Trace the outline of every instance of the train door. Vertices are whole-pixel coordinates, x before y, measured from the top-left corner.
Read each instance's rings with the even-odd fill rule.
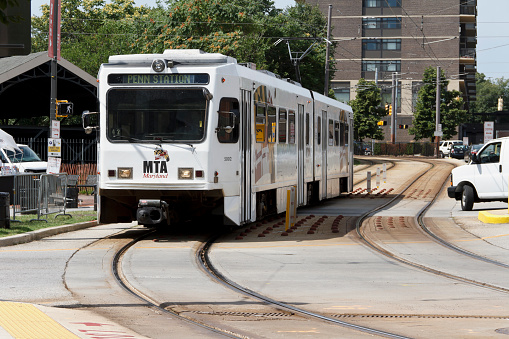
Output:
[[[241,224],[253,221],[254,211],[253,201],[257,201],[253,196],[251,178],[251,169],[252,165],[251,150],[252,139],[251,132],[251,106],[252,102],[251,95],[252,95],[250,90],[241,90],[241,146],[240,144],[241,152]]]
[[[314,141],[313,153],[314,163],[313,170],[314,181],[319,184],[314,187],[319,191],[312,194],[320,201],[322,194],[322,186],[320,182],[322,178],[322,132],[322,111],[314,106],[314,128],[315,132]]]
[[[322,168],[321,192],[320,199],[327,198],[327,158],[328,136],[328,126],[327,111],[322,111],[322,121],[321,128],[322,132],[321,133],[322,138],[321,145],[322,159],[321,170]]]
[[[298,182],[297,186],[298,198],[298,206],[301,206],[305,204],[304,197],[305,186],[304,181],[304,165],[305,161],[304,156],[304,146],[305,140],[304,135],[304,128],[305,124],[304,122],[305,116],[304,109],[304,105],[298,104],[298,120],[297,124],[298,128],[297,136],[298,144]]]

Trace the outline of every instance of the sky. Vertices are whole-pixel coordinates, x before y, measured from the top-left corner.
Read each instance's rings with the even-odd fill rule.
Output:
[[[490,78],[509,78],[509,39],[509,17],[506,16],[509,12],[509,0],[478,0],[477,35],[477,71],[484,74]],[[40,16],[40,5],[49,3],[49,0],[32,0],[32,15]],[[277,8],[284,8],[295,4],[295,0],[275,0],[275,4]],[[151,6],[155,6],[157,0],[134,0],[137,6],[144,5]]]

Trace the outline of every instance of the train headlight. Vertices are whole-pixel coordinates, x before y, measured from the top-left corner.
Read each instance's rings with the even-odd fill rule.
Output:
[[[120,179],[132,179],[132,168],[119,168],[117,170],[119,180]]]
[[[165,63],[164,60],[157,59],[153,61],[152,65],[152,69],[157,72],[161,72],[164,71],[165,67]]]
[[[194,168],[179,168],[178,171],[178,178],[181,179],[193,179]]]

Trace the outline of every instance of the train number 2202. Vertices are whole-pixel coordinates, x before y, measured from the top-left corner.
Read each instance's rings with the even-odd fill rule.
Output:
[[[232,161],[232,157],[224,157],[224,161],[227,162],[231,162]]]

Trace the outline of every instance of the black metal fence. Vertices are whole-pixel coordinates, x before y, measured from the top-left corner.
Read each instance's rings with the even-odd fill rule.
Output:
[[[397,156],[413,156],[417,155],[422,156],[434,156],[435,152],[436,144],[429,142],[417,143],[419,142],[403,143],[394,143],[374,142],[376,143],[368,142],[354,142],[354,155],[374,155]]]
[[[71,164],[75,164],[96,163],[97,159],[97,145],[96,140],[80,139],[61,139],[61,155],[62,163]],[[16,140],[18,144],[25,144],[27,145],[38,154],[41,159],[47,161],[48,155],[48,143],[47,138],[39,138],[36,139],[32,138],[17,138]]]

